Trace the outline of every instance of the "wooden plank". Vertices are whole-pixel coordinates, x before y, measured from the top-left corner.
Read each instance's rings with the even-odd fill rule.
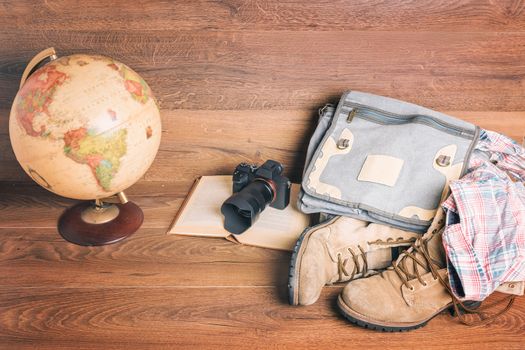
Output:
[[[74,53],[95,53],[107,55],[123,61],[139,72],[149,83],[165,109],[312,109],[330,100],[337,99],[344,90],[351,89],[371,92],[410,101],[440,110],[499,111],[525,110],[523,79],[525,75],[525,33],[517,32],[503,33],[481,32],[449,33],[441,32],[293,31],[156,31],[152,32],[116,31],[106,32],[59,30],[26,30],[22,36],[18,30],[0,30],[3,53],[0,66],[0,105],[9,106],[15,94],[23,68],[32,56],[45,47],[56,46],[59,55]]]
[[[101,247],[81,247],[65,242],[56,231],[56,223],[63,210],[76,202],[52,194],[32,183],[1,182],[0,187],[0,238],[0,274],[4,276],[0,286],[32,286],[37,279],[39,286],[82,286],[94,284],[102,286],[193,285],[195,276],[199,276],[199,285],[285,285],[290,253],[238,245],[222,239],[169,236],[165,234],[188,189],[180,183],[142,182],[130,189],[128,196],[144,210],[145,220],[141,229],[128,239],[118,244]]]
[[[300,182],[307,145],[316,123],[317,112],[313,110],[255,110],[233,111],[164,110],[162,111],[163,125],[163,137],[159,153],[152,166],[142,179],[149,181],[178,181],[182,186],[179,194],[184,195],[196,177],[203,175],[229,174],[239,162],[250,162],[261,163],[267,159],[276,159],[284,164],[286,173],[295,182]],[[448,113],[488,129],[503,133],[521,143],[525,133],[525,112],[521,111],[510,112],[488,111],[477,112],[465,111],[445,111]],[[7,136],[7,120],[0,119],[0,174],[0,180],[17,181],[30,181],[16,161]],[[5,111],[0,111],[0,115],[6,115]],[[135,191],[137,194],[146,192]]]
[[[107,287],[210,286],[286,286],[290,254],[285,252],[247,246],[236,244],[220,238],[201,238],[166,235],[164,230],[143,228],[121,243],[100,247],[82,247],[71,244],[63,240],[55,229],[0,229],[1,240],[0,245],[0,273],[3,277],[0,283],[0,288],[84,287],[89,286]]]
[[[95,25],[98,30],[111,31],[117,30],[134,31],[154,31],[189,29],[196,30],[211,29],[234,30],[250,29],[267,30],[285,30],[308,31],[339,30],[343,31],[356,30],[382,31],[386,30],[421,31],[523,31],[525,27],[522,4],[509,0],[495,2],[487,0],[479,1],[470,0],[452,1],[437,0],[414,1],[337,1],[325,0],[310,2],[295,0],[279,1],[275,0],[253,1],[232,0],[228,1],[176,1],[160,2],[151,0],[130,3],[125,1],[113,1],[109,7],[107,2],[90,0],[83,2],[82,6],[76,6],[65,0],[51,2],[23,0],[12,1],[2,0],[0,4],[0,16],[4,28],[23,30],[40,29],[45,28],[49,30],[92,30]]]
[[[519,298],[512,309],[488,326],[468,327],[461,324],[447,313],[437,316],[424,328],[407,333],[380,333],[352,326],[341,317],[333,305],[340,288],[326,288],[318,302],[310,307],[293,307],[286,305],[285,288],[266,287],[260,288],[122,288],[102,289],[96,288],[46,288],[0,289],[0,347],[7,349],[29,349],[38,344],[38,349],[111,349],[134,348],[147,349],[170,348],[209,348],[220,349],[243,348],[257,349],[280,348],[323,348],[346,349],[350,347],[372,349],[405,349],[412,347],[424,349],[450,348],[459,349],[491,349],[495,347],[509,349],[522,349],[525,332],[524,323],[525,299]]]
[[[24,228],[31,229],[54,228],[59,217],[64,210],[79,201],[64,198],[47,191],[31,182],[0,182],[0,191],[2,195],[0,199],[0,228]],[[191,185],[190,181],[182,183],[172,182],[145,182],[129,189],[129,199],[139,205],[143,211],[145,216],[143,228],[159,228],[165,233]]]

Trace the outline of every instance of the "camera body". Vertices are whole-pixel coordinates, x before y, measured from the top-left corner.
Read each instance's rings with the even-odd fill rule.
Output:
[[[282,165],[278,162],[272,160],[268,160],[259,167],[255,165],[244,163],[239,164],[236,168],[233,174],[233,193],[239,192],[248,185],[254,181],[262,181],[266,182],[273,192],[273,198],[270,204],[271,207],[282,210],[288,206],[290,198],[290,182],[288,178],[282,175],[283,169]]]
[[[263,210],[269,205],[274,208],[279,209],[285,209],[289,203],[290,197],[290,182],[288,178],[282,175],[283,167],[280,163],[272,160],[269,160],[259,167],[244,163],[239,164],[236,168],[233,174],[233,194],[221,205],[221,212],[224,216],[224,228],[228,231],[235,234],[241,234],[254,224]]]

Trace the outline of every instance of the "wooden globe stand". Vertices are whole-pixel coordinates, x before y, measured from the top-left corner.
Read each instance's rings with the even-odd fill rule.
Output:
[[[93,202],[82,202],[70,208],[66,209],[59,219],[58,224],[58,230],[62,237],[68,241],[75,244],[85,246],[96,246],[109,244],[118,242],[131,235],[139,229],[143,222],[144,217],[141,209],[135,204],[128,201],[124,193],[120,192],[118,196],[120,202],[115,203],[105,202],[97,199]]]

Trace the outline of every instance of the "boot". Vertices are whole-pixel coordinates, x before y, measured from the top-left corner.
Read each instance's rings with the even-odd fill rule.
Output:
[[[346,285],[338,298],[338,307],[343,314],[350,322],[366,328],[384,331],[404,331],[421,327],[426,325],[428,321],[443,311],[449,309],[465,323],[470,324],[486,323],[507,310],[512,305],[513,295],[509,299],[509,303],[505,309],[497,314],[488,316],[479,309],[480,302],[460,302],[453,294],[448,283],[448,276],[445,253],[442,245],[442,214],[438,214],[441,218],[435,220],[429,231],[415,242],[410,249],[402,253],[392,266],[380,273],[371,277],[353,281]],[[475,322],[471,322],[464,318],[463,313],[476,313],[481,320]],[[493,304],[483,309],[491,308],[497,304]]]
[[[348,281],[358,278],[371,275],[391,264],[392,260],[418,238],[420,234],[405,231],[346,217],[337,216],[318,225],[306,229],[300,237],[294,249],[290,267],[288,289],[289,287],[289,304],[294,305],[310,305],[319,298],[323,285]]]

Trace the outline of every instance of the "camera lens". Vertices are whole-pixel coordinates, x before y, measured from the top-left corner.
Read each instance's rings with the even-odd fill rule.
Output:
[[[251,216],[251,212],[247,210],[238,209],[237,212],[238,215],[246,218],[250,218]]]
[[[240,191],[234,194],[222,204],[221,211],[225,219],[224,226],[227,231],[236,234],[240,234],[247,230],[257,220],[259,215],[273,199],[274,194],[271,186],[265,180],[256,180],[249,184]]]

